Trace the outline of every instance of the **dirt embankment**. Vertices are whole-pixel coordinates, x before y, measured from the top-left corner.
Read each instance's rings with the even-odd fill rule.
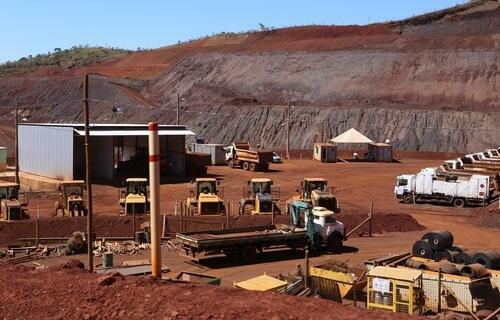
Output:
[[[270,293],[259,293],[227,288],[222,288],[206,285],[184,284],[176,284],[166,281],[157,281],[144,277],[124,277],[117,275],[106,281],[96,275],[90,274],[75,267],[71,268],[58,267],[40,271],[19,267],[1,266],[0,279],[3,287],[0,293],[0,303],[3,319],[139,319],[143,318],[156,319],[313,319],[415,319],[407,315],[363,310],[344,306],[331,301],[321,299],[287,296]]]
[[[39,238],[70,237],[74,231],[86,231],[86,218],[82,217],[72,218],[40,218],[39,223]],[[373,217],[372,229],[374,233],[418,231],[425,228],[409,215],[403,214],[378,214]],[[97,237],[133,237],[133,225],[131,217],[123,217],[96,215],[94,219],[94,229]],[[26,220],[0,224],[0,246],[5,246],[17,243],[19,238],[30,238],[35,237],[35,220]],[[182,224],[182,232],[209,230],[219,230],[225,227],[226,218],[221,216],[207,217],[194,216],[196,217],[184,217]],[[271,216],[236,216],[230,218],[230,228],[242,228],[246,227],[271,224]],[[180,216],[167,216],[165,223],[165,236],[174,237],[181,229]],[[348,231],[352,229],[364,220],[367,216],[359,215],[340,214],[338,219],[344,223]],[[289,216],[281,215],[276,217],[276,223],[289,224]],[[136,219],[136,231],[141,223],[150,219],[139,215]],[[356,237],[362,233],[366,235],[368,231],[368,224],[352,235]]]

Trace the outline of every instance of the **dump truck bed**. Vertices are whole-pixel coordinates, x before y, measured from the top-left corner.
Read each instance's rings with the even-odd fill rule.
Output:
[[[245,228],[211,231],[194,232],[177,234],[177,240],[182,246],[186,253],[190,252],[194,255],[199,252],[212,252],[238,248],[244,246],[249,245],[262,248],[274,246],[281,246],[303,244],[305,245],[307,237],[306,231],[302,229],[291,230],[290,228],[282,228],[276,225],[271,225],[267,226],[261,226]]]

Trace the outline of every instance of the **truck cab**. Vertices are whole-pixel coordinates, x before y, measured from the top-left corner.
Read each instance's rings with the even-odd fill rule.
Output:
[[[125,190],[121,191],[119,203],[121,208],[120,213],[121,215],[136,214],[147,214],[150,208],[148,186],[148,180],[145,178],[128,178],[125,182]]]
[[[405,174],[397,177],[394,191],[396,198],[401,199],[403,199],[406,203],[410,204],[413,203],[413,195],[416,178],[416,175],[410,174]]]
[[[19,191],[20,187],[18,183],[4,182],[0,182],[0,206],[1,204],[0,219],[3,220],[18,220],[28,218],[26,207],[25,209],[26,204],[22,204],[19,198]]]
[[[212,178],[197,178],[194,183],[195,185],[195,191],[191,190],[189,198],[187,199],[188,213],[193,214],[206,215],[221,214],[225,212],[225,208],[223,200],[219,196],[219,192],[216,187],[220,184],[219,180]]]
[[[345,237],[345,228],[342,222],[336,220],[334,212],[323,207],[313,207],[308,203],[296,200],[290,203],[290,211],[291,223],[294,227],[305,229],[308,235],[308,241],[310,246],[315,249],[325,245],[329,251],[338,252],[342,247],[342,243]]]

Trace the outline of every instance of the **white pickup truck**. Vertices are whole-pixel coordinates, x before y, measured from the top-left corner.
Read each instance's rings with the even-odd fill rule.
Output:
[[[425,202],[436,203],[444,203],[451,204],[456,207],[464,207],[468,205],[479,205],[489,203],[491,199],[493,191],[490,187],[490,177],[486,175],[472,175],[469,177],[461,177],[454,175],[443,177],[436,174],[437,168],[424,168],[417,174],[405,174],[397,177],[396,185],[394,191],[395,195],[398,199],[402,199],[407,203]]]

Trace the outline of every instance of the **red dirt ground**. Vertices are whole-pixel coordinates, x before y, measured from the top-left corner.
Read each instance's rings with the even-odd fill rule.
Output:
[[[286,296],[270,293],[258,293],[229,288],[222,288],[205,285],[185,284],[175,284],[168,281],[158,281],[145,277],[123,277],[119,275],[113,277],[114,283],[107,285],[101,285],[99,276],[90,274],[74,267],[75,263],[69,263],[70,268],[58,267],[37,271],[23,267],[1,266],[0,277],[3,287],[0,293],[0,305],[3,319],[173,319],[312,319],[413,319],[413,317],[385,312],[368,311],[344,306],[327,300],[303,297]]]

